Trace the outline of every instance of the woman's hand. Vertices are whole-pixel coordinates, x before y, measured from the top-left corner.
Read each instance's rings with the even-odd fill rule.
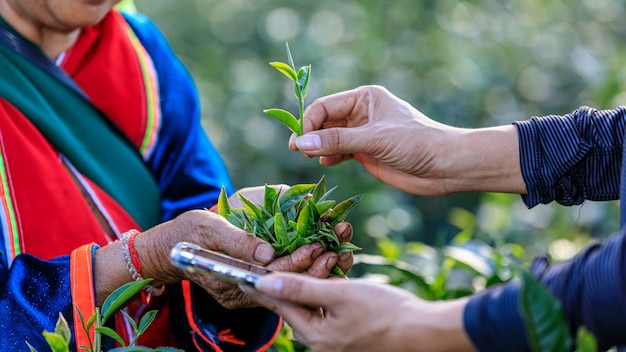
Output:
[[[315,351],[474,351],[473,347],[463,328],[463,313],[466,302],[464,299],[437,303],[424,301],[408,292],[392,286],[360,280],[343,280],[339,279],[321,280],[294,274],[276,273],[262,277],[258,285],[258,291],[248,288],[244,288],[253,299],[285,318],[295,332],[294,337]]]
[[[182,214],[172,220],[154,227],[136,236],[134,243],[141,265],[143,277],[154,279],[153,285],[158,286],[187,279],[194,281],[204,288],[221,304],[229,308],[243,307],[252,305],[250,299],[243,294],[237,286],[207,275],[190,273],[172,265],[169,258],[170,251],[176,243],[184,241],[196,244],[204,248],[215,250],[257,265],[266,266],[269,270],[303,273],[315,277],[326,278],[335,264],[347,273],[353,262],[352,253],[345,253],[340,256],[333,252],[324,252],[322,246],[316,243],[303,246],[290,255],[276,259],[274,250],[270,244],[245,232],[229,223],[226,219],[214,213],[204,210],[193,210]],[[121,254],[120,244],[116,242],[103,247],[97,251],[95,270],[97,299],[101,304],[114,289],[131,280]],[[348,223],[341,223],[334,228],[341,242],[350,241],[352,236],[352,226]],[[258,191],[264,187],[246,189],[246,196],[253,200],[263,196],[263,192]]]
[[[520,170],[516,128],[512,125],[472,130],[453,127],[434,121],[404,101],[393,95],[381,86],[366,86],[317,99],[304,112],[304,136],[290,139],[290,149],[299,151],[310,157],[319,155],[321,164],[331,166],[352,158],[361,163],[370,174],[384,182],[406,192],[421,195],[441,195],[469,191],[493,191],[517,193],[527,193]]]

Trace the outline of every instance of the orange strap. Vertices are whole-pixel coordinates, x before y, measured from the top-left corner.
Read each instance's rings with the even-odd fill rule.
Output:
[[[81,350],[81,346],[92,346],[95,330],[92,324],[88,334],[84,329],[81,322],[79,311],[85,322],[95,313],[95,303],[96,299],[95,294],[93,278],[93,252],[95,244],[93,243],[76,248],[71,254],[70,263],[71,291],[73,307],[74,334],[76,342],[76,350]]]

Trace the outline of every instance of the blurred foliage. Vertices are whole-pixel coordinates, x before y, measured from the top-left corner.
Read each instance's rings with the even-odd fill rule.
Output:
[[[196,80],[201,96],[204,126],[226,161],[236,187],[277,183],[313,183],[325,174],[331,184],[338,184],[337,196],[345,198],[352,194],[365,193],[363,201],[350,217],[355,229],[355,242],[370,252],[376,250],[376,242],[383,237],[397,242],[420,241],[431,244],[445,244],[463,225],[453,220],[465,211],[475,215],[490,236],[503,237],[541,249],[558,238],[566,237],[559,250],[565,251],[592,236],[605,235],[617,229],[617,218],[614,204],[588,202],[581,207],[564,208],[554,204],[526,210],[518,196],[463,194],[444,197],[418,197],[407,195],[380,183],[352,161],[329,169],[287,149],[289,131],[262,113],[263,107],[280,106],[296,112],[292,88],[267,62],[283,60],[285,42],[289,41],[297,63],[312,64],[312,75],[307,102],[324,95],[366,84],[381,84],[437,121],[462,127],[480,127],[527,119],[535,115],[566,114],[583,105],[609,109],[626,100],[626,65],[626,47],[618,45],[626,39],[625,4],[617,0],[574,0],[567,2],[523,1],[422,1],[398,0],[390,2],[363,1],[245,0],[135,0],[137,8],[156,22]]]
[[[526,263],[538,253],[547,253],[556,261],[569,259],[592,239],[605,237],[619,228],[616,202],[589,202],[573,208],[550,204],[527,209],[518,195],[463,193],[444,197],[419,197],[408,195],[380,183],[352,161],[328,169],[286,148],[291,132],[261,112],[264,108],[278,106],[297,112],[292,87],[267,63],[284,59],[285,42],[289,42],[296,63],[313,65],[307,104],[317,97],[367,84],[381,84],[437,121],[461,127],[484,127],[551,114],[564,115],[585,104],[603,110],[626,102],[626,46],[620,44],[626,41],[626,5],[620,0],[573,0],[568,2],[472,0],[411,1],[301,0],[135,0],[138,9],[156,22],[196,80],[201,96],[204,126],[227,163],[236,187],[278,183],[313,183],[325,174],[329,183],[339,185],[335,195],[341,199],[363,192],[364,198],[348,219],[354,226],[354,243],[364,248],[350,275],[374,277],[410,289],[426,298],[437,299],[466,294],[510,278],[510,263]]]

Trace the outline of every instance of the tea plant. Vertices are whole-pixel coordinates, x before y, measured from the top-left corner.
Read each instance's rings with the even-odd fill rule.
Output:
[[[117,341],[122,347],[112,349],[111,352],[149,351],[158,352],[171,352],[180,351],[179,349],[168,347],[161,347],[154,349],[139,346],[135,346],[137,339],[143,334],[153,321],[157,314],[157,310],[152,310],[145,313],[140,320],[138,325],[126,312],[122,311],[125,317],[130,323],[132,327],[134,335],[134,339],[127,345],[118,333],[112,329],[104,326],[104,323],[129,300],[140,292],[145,285],[152,281],[152,278],[139,281],[131,282],[120,287],[108,296],[101,308],[96,306],[96,312],[85,322],[81,313],[79,310],[79,315],[83,329],[89,334],[91,327],[94,326],[94,339],[89,338],[89,346],[79,346],[83,351],[90,352],[100,352],[102,335],[105,335]],[[61,313],[59,315],[54,332],[45,331],[42,333],[47,342],[50,347],[52,352],[70,352],[69,346],[71,339],[71,331],[67,322]],[[35,348],[26,341],[27,346],[31,352],[38,352]]]
[[[281,191],[266,185],[263,204],[256,204],[241,193],[237,194],[244,207],[239,208],[233,208],[229,205],[226,190],[222,188],[218,201],[217,212],[232,224],[270,243],[274,248],[278,257],[291,254],[298,248],[304,245],[312,243],[321,243],[324,249],[340,253],[361,249],[348,241],[341,243],[333,230],[334,226],[345,219],[348,214],[360,201],[361,195],[354,196],[339,203],[327,198],[337,187],[327,190],[326,179],[324,175],[317,184],[298,184],[291,187],[281,195]],[[333,274],[343,276],[342,270],[337,267],[332,270]]]
[[[296,118],[294,115],[287,111],[282,109],[266,109],[262,111],[280,121],[290,129],[290,130],[298,135],[302,135],[303,123],[304,99],[307,93],[311,71],[311,65],[301,67],[296,71],[295,65],[290,51],[288,43],[286,43],[286,50],[289,64],[281,62],[272,62],[269,64],[282,73],[292,81],[294,93],[299,103],[299,118]]]

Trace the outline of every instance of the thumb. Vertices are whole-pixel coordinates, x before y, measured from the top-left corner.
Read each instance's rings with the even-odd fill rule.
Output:
[[[339,128],[335,127],[308,133],[296,138],[295,145],[300,151],[308,156],[325,156],[346,154],[359,153],[366,153],[366,149],[369,144],[370,135],[361,133],[361,127],[349,128]]]
[[[256,286],[257,290],[271,297],[301,305],[315,307],[327,305],[329,302],[336,301],[337,297],[334,297],[336,290],[328,286],[337,283],[333,280],[326,280],[309,277],[301,274],[285,273],[280,273],[276,272],[268,275],[262,276]]]

